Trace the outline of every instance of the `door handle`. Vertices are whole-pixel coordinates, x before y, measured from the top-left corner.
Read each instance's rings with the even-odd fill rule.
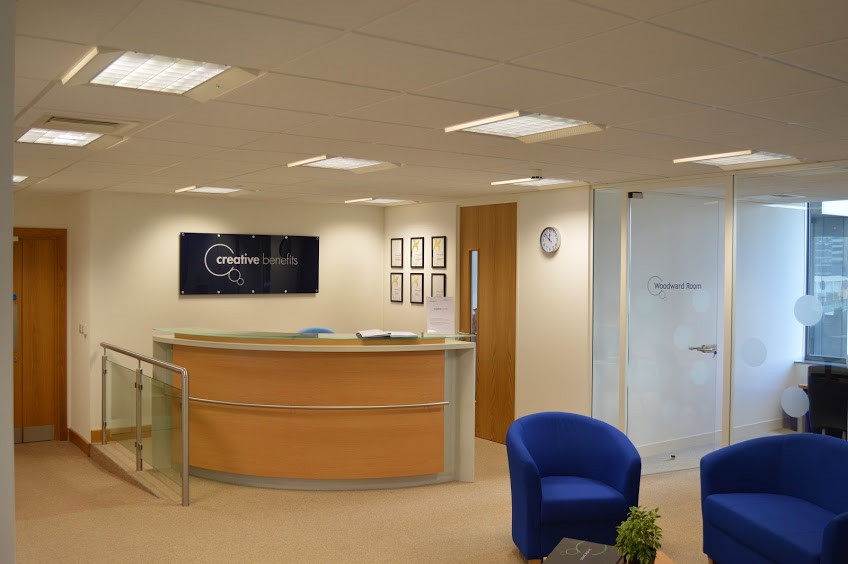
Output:
[[[690,350],[696,351],[704,353],[712,353],[714,357],[717,353],[717,344],[712,344],[710,345],[704,345],[693,347],[687,348]]]

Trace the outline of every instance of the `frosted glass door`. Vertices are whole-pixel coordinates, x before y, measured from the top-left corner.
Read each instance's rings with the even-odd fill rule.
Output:
[[[723,224],[724,204],[715,187],[693,187],[670,192],[650,191],[629,200],[628,314],[627,403],[627,433],[642,455],[645,472],[696,467],[702,455],[716,448],[721,442],[721,368],[723,364],[722,336],[723,288]]]

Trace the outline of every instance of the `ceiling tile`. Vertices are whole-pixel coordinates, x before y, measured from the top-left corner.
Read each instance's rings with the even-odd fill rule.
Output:
[[[340,32],[323,27],[293,22],[260,14],[256,14],[179,0],[145,0],[128,16],[103,37],[101,43],[116,48],[170,56],[177,56],[203,61],[255,69],[270,69],[339,36]]]
[[[848,116],[848,86],[799,94],[733,106],[732,110],[747,114],[759,116],[787,123],[804,123],[825,120],[831,117],[843,115]]]
[[[265,14],[293,20],[348,30],[356,28],[384,15],[389,14],[416,0],[357,0],[353,2],[333,2],[332,9],[328,9],[327,3],[311,1],[280,2],[279,0],[206,0],[207,3],[255,13]]]
[[[90,50],[91,46],[28,37],[17,35],[15,43],[15,72],[17,76],[33,79],[56,80],[62,76]]]
[[[773,57],[779,60],[833,77],[848,82],[848,39],[845,39],[801,49],[779,53]]]
[[[503,111],[503,109],[444,100],[436,98],[406,94],[346,113],[345,117],[422,127],[437,128],[442,128],[455,123],[483,118]]]
[[[256,140],[267,135],[266,133],[217,127],[188,124],[178,124],[174,122],[161,122],[144,129],[136,133],[136,137],[144,139],[152,139],[182,143],[204,145],[210,145],[220,147],[236,147]]]
[[[798,93],[836,87],[842,85],[837,81],[776,62],[757,58],[730,65],[705,70],[697,73],[691,72],[657,80],[631,85],[635,89],[718,107],[726,108],[747,102],[772,98]]]
[[[518,64],[574,77],[620,86],[688,71],[693,71],[727,64],[749,58],[748,54],[703,40],[645,23],[638,23],[516,60]]]
[[[458,2],[451,0],[422,0],[363,27],[361,31],[378,36],[501,61],[506,61],[609,30],[631,22],[629,18],[573,2],[552,2],[546,0],[465,0]],[[485,33],[475,33],[471,30],[485,30]],[[543,12],[546,17],[536,17]]]
[[[15,116],[20,112],[19,107],[30,104],[49,84],[49,80],[31,79],[20,77],[16,77],[14,83],[14,103],[16,107]]]
[[[583,0],[584,3],[606,9],[610,11],[627,15],[642,20],[646,20],[670,12],[681,9],[688,5],[697,4],[705,0],[640,0],[637,2],[623,2],[620,0]]]
[[[729,111],[716,109],[709,109],[683,115],[662,117],[628,124],[625,128],[656,133],[669,136],[696,139],[711,135],[715,136],[728,133],[732,133],[750,129],[763,128],[775,125],[773,121]]]
[[[330,115],[342,113],[396,96],[396,92],[343,84],[320,80],[269,73],[259,79],[220,97],[221,101]]]
[[[734,133],[712,136],[708,135],[701,137],[702,141],[719,143],[724,142],[736,147],[775,152],[785,154],[783,147],[793,144],[811,143],[825,141],[839,141],[838,137],[830,133],[792,125],[777,125],[764,128],[747,130]]]
[[[16,3],[16,34],[35,36],[94,46],[106,31],[110,29],[137,5],[140,0],[86,0],[82,2],[69,2],[65,0],[29,0]]]
[[[475,104],[480,104],[512,110],[525,110],[551,104],[558,101],[574,99],[599,93],[611,89],[603,84],[562,76],[547,72],[518,67],[513,65],[498,65],[487,69],[420,90],[417,94]],[[460,121],[467,121],[473,118],[465,118]]]
[[[311,51],[295,60],[275,68],[279,72],[364,86],[410,92],[490,66],[492,62],[482,59],[382,39],[356,35],[346,35],[338,40]]]
[[[622,88],[617,88],[594,95],[535,108],[539,113],[560,116],[613,126],[659,117],[694,112],[704,107],[700,105]]]
[[[174,116],[173,121],[178,122],[234,128],[253,131],[276,132],[282,132],[290,128],[310,123],[325,118],[321,115],[290,111],[272,108],[242,105],[228,102],[211,101],[204,104],[197,105],[188,110]]]
[[[813,45],[845,37],[845,22],[848,18],[848,4],[842,0],[815,0],[804,2],[761,0],[712,0],[656,18],[656,23],[717,42],[737,47],[761,54],[774,53]]]

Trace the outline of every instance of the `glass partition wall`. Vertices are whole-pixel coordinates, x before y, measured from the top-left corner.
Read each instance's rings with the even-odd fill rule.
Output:
[[[844,366],[846,359],[846,313],[848,277],[848,172],[844,163],[830,163],[793,169],[736,175],[734,182],[736,212],[734,346],[731,443],[776,432],[804,429],[809,405],[804,390],[809,366],[822,363]]]
[[[848,166],[843,162],[730,173],[695,185],[652,186],[636,193],[617,188],[596,189],[593,202],[593,416],[624,429],[642,454],[646,472],[698,466],[701,455],[720,446],[770,434],[800,431],[808,427],[807,371],[810,366],[824,364],[845,367],[848,343]]]
[[[725,349],[724,340],[725,204],[730,184],[721,180],[631,192],[615,189],[595,190],[593,221],[593,415],[624,429],[642,454],[644,472],[696,467],[701,457],[721,444]]]

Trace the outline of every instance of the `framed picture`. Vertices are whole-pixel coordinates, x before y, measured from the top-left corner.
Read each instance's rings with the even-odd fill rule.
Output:
[[[424,304],[424,277],[423,273],[410,273],[410,303],[420,304]]]
[[[391,302],[403,302],[403,273],[390,273],[390,296]]]
[[[446,274],[431,274],[431,297],[445,297],[446,293]]]
[[[403,238],[391,238],[391,247],[390,258],[391,268],[403,268]]]
[[[424,237],[413,237],[410,241],[410,267],[415,268],[424,268],[423,250],[424,244]]]
[[[432,237],[431,241],[432,253],[432,268],[446,268],[446,236],[438,236],[436,237]]]

